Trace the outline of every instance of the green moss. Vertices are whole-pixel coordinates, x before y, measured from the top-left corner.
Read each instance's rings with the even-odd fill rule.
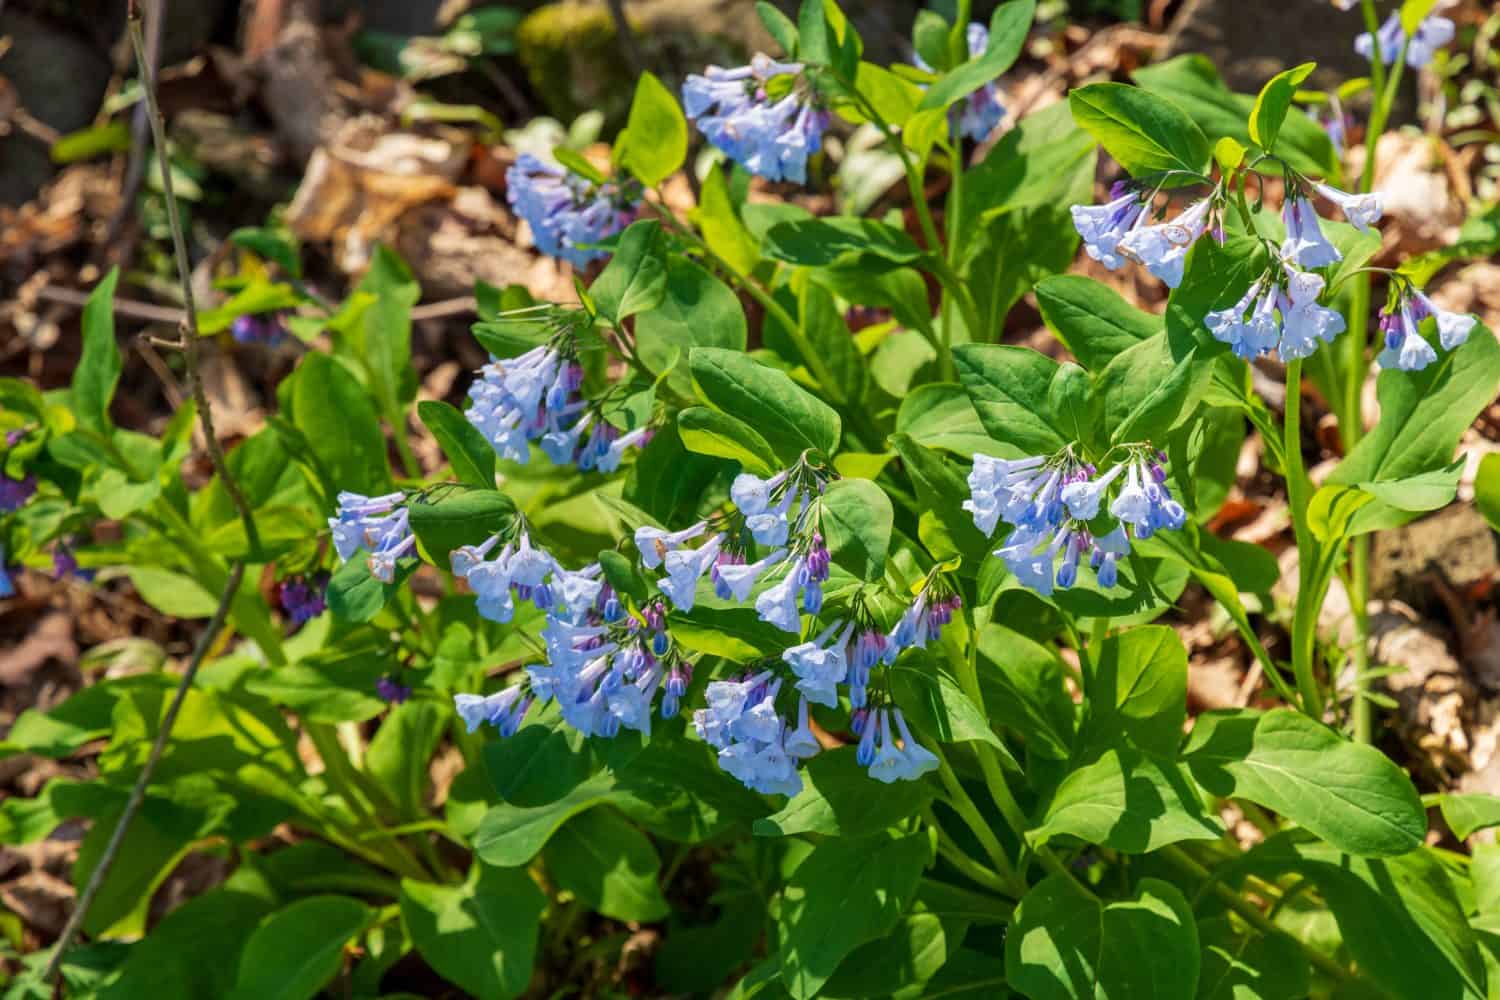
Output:
[[[529,14],[517,29],[518,53],[532,84],[552,114],[566,122],[585,110],[598,109],[614,123],[624,119],[634,87],[634,80],[620,52],[612,19],[604,5],[563,2],[546,5]]]

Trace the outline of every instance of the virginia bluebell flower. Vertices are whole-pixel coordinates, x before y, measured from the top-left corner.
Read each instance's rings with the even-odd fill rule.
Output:
[[[1383,212],[1383,203],[1379,193],[1360,194],[1345,192],[1321,182],[1312,182],[1311,186],[1321,196],[1337,205],[1344,214],[1348,222],[1361,232],[1369,232],[1372,225],[1381,219]]]
[[[625,228],[636,217],[640,200],[638,187],[631,183],[596,183],[555,164],[545,163],[531,154],[522,154],[506,173],[507,199],[515,213],[528,223],[538,250],[549,256],[565,260],[580,270],[607,255],[607,251],[591,247]]]
[[[1270,271],[1255,282],[1234,306],[1212,312],[1205,317],[1205,325],[1214,338],[1229,345],[1236,356],[1249,361],[1273,350],[1283,362],[1311,356],[1322,343],[1331,343],[1345,328],[1345,321],[1339,311],[1317,304],[1326,282],[1320,275],[1295,269],[1284,260],[1277,271]]]
[[[1321,230],[1318,217],[1310,201],[1298,194],[1286,199],[1283,205],[1283,219],[1287,236],[1281,248],[1281,256],[1308,268],[1321,268],[1342,260],[1342,255],[1328,240]]]
[[[1086,252],[1110,270],[1118,270],[1127,260],[1119,251],[1120,243],[1138,223],[1149,216],[1140,193],[1118,183],[1112,191],[1112,200],[1102,205],[1074,205],[1071,210],[1074,225],[1083,241]]]
[[[514,735],[534,700],[520,685],[514,685],[487,696],[459,693],[454,696],[455,707],[461,719],[465,722],[468,732],[473,733],[483,724],[488,723],[495,726],[503,737]]]
[[[1438,360],[1438,354],[1419,330],[1424,319],[1432,319],[1443,351],[1450,351],[1464,343],[1478,322],[1475,317],[1442,309],[1423,293],[1414,289],[1407,289],[1381,313],[1380,329],[1385,347],[1376,359],[1381,368],[1394,368],[1406,371],[1419,371]]]
[[[287,334],[286,326],[279,311],[259,314],[245,314],[235,317],[230,326],[231,335],[236,342],[243,345],[256,344],[267,346],[276,346],[283,342]]]
[[[837,685],[844,683],[848,673],[848,647],[855,628],[854,622],[835,621],[829,625],[814,639],[790,647],[783,652],[782,658],[791,668],[798,681],[795,685],[805,698],[831,708],[838,706]]]
[[[709,684],[705,694],[707,707],[696,711],[693,720],[695,730],[704,741],[717,749],[720,767],[748,787],[765,794],[794,795],[802,789],[802,780],[797,768],[800,758],[817,753],[816,739],[809,741],[810,728],[804,737],[801,712],[804,704],[799,704],[799,727],[792,731],[776,709],[776,698],[783,682],[767,670],[742,680],[718,681]]]
[[[868,770],[871,777],[888,784],[898,780],[914,780],[940,766],[937,757],[915,740],[900,710],[881,709],[874,714],[874,722],[865,721],[865,735],[861,739],[860,750],[865,751],[865,740],[870,738]],[[898,730],[900,735],[899,744],[897,738]]]
[[[1143,217],[1137,220],[1135,226],[1119,240],[1117,247],[1119,254],[1136,261],[1171,288],[1176,288],[1182,282],[1187,255],[1193,244],[1210,228],[1215,204],[1213,198],[1204,198],[1194,203],[1174,218],[1156,225],[1142,225]]]
[[[807,160],[821,149],[822,138],[831,118],[800,63],[782,63],[758,53],[749,65],[730,69],[710,65],[702,75],[689,75],[681,91],[686,114],[713,145],[754,174],[770,180],[805,183]],[[779,90],[784,94],[773,101],[770,91]]]
[[[391,675],[384,675],[376,681],[376,693],[382,700],[392,704],[403,704],[411,697],[413,690],[410,686],[402,684]]]
[[[1436,15],[1429,15],[1419,24],[1406,49],[1406,64],[1417,70],[1428,65],[1438,50],[1451,42],[1456,34],[1453,20]],[[1392,12],[1373,37],[1368,31],[1356,36],[1354,45],[1356,52],[1365,58],[1374,61],[1378,46],[1378,59],[1388,66],[1398,59],[1406,37],[1399,10]]]
[[[326,573],[312,577],[294,575],[280,581],[274,586],[277,601],[291,625],[301,625],[322,613],[326,609],[325,592],[328,577]]]
[[[369,551],[368,564],[375,578],[388,583],[393,580],[396,562],[414,551],[416,540],[410,529],[408,512],[404,505],[405,495],[399,491],[373,498],[343,490],[339,495],[339,505],[335,517],[328,520],[336,550],[341,560],[346,561],[359,551]]]

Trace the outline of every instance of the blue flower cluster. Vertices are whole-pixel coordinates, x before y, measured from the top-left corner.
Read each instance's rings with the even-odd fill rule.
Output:
[[[345,562],[361,551],[368,551],[367,562],[373,576],[385,583],[393,583],[397,561],[414,553],[416,541],[410,527],[405,494],[399,491],[380,496],[370,497],[343,490],[339,495],[336,516],[328,520],[336,550],[340,559]]]
[[[1438,50],[1451,42],[1456,34],[1454,21],[1441,16],[1429,15],[1418,26],[1406,47],[1406,64],[1416,70],[1429,65]],[[1373,37],[1368,31],[1356,36],[1354,46],[1357,53],[1372,61],[1376,58],[1378,46],[1378,59],[1387,66],[1393,63],[1400,57],[1403,43],[1407,41],[1401,21],[1400,10],[1392,12]]]
[[[808,158],[818,152],[831,117],[805,75],[803,63],[779,63],[764,54],[757,54],[748,65],[730,69],[710,65],[703,74],[689,75],[681,91],[686,114],[713,145],[755,175],[774,181],[805,182]],[[773,100],[772,91],[781,95]]]
[[[1222,240],[1222,225],[1214,223],[1222,207],[1215,197],[1201,199],[1170,220],[1150,225],[1149,197],[1132,188],[1117,185],[1110,201],[1103,205],[1073,206],[1071,210],[1075,227],[1083,239],[1086,252],[1110,270],[1117,270],[1128,260],[1134,261],[1174,289],[1182,282],[1187,255],[1193,244],[1212,226],[1216,237]]]
[[[799,761],[815,755],[821,748],[810,727],[805,696],[800,702],[797,728],[791,728],[776,708],[776,698],[783,682],[769,670],[737,679],[710,682],[705,693],[707,707],[694,712],[693,725],[700,738],[718,751],[718,759],[724,770],[750,788],[765,794],[796,795],[804,787],[798,768]]]
[[[993,81],[983,85],[950,111],[951,125],[958,135],[980,142],[987,138],[1004,119],[1006,110],[999,97],[999,86]],[[967,26],[966,37],[970,57],[974,58],[983,54],[989,46],[989,31],[983,23],[973,21]],[[913,62],[921,69],[932,73],[932,67],[918,55]]]
[[[11,513],[20,509],[36,493],[37,481],[33,475],[27,474],[17,480],[0,471],[0,513]]]
[[[506,173],[507,199],[514,212],[528,223],[538,249],[546,255],[566,261],[579,270],[607,255],[607,251],[593,246],[626,228],[636,217],[640,201],[638,189],[630,184],[612,183],[597,184],[558,165],[544,162],[530,154],[522,154]]]
[[[263,314],[247,314],[238,316],[232,321],[230,329],[231,335],[236,342],[243,345],[258,344],[271,347],[281,344],[287,336],[287,330],[281,314],[277,311]]]
[[[651,430],[644,427],[622,433],[592,410],[579,393],[584,371],[570,351],[549,342],[512,359],[493,359],[480,372],[480,378],[470,386],[467,419],[481,433],[500,457],[525,465],[530,460],[530,444],[535,441],[551,461],[558,465],[577,464],[583,471],[615,472],[629,449],[647,443]]]
[[[996,553],[1023,585],[1045,597],[1075,584],[1082,555],[1089,552],[1089,563],[1101,588],[1118,584],[1118,561],[1131,550],[1131,537],[1144,540],[1160,530],[1180,530],[1186,522],[1186,513],[1166,485],[1165,455],[1146,446],[1126,446],[1127,456],[1101,475],[1093,465],[1079,460],[1070,446],[1054,455],[1008,460],[976,453],[969,478],[970,498],[963,503],[980,531],[992,536],[1002,520],[1013,529]],[[1106,509],[1115,524],[1102,534],[1095,531],[1095,522]]]
[[[1475,316],[1443,310],[1422,292],[1413,290],[1401,295],[1381,312],[1379,328],[1383,338],[1383,348],[1376,361],[1383,368],[1418,371],[1438,360],[1438,355],[1430,343],[1420,332],[1420,324],[1424,319],[1433,318],[1440,346],[1446,351],[1451,351],[1466,341],[1477,323]]]
[[[854,726],[860,738],[857,750],[857,760],[867,768],[871,777],[888,784],[898,780],[914,780],[940,767],[938,757],[914,740],[901,709],[866,710],[855,713]]]
[[[1318,274],[1296,270],[1288,264],[1283,264],[1257,280],[1234,306],[1208,313],[1204,323],[1214,338],[1229,345],[1235,355],[1248,361],[1272,352],[1284,362],[1311,356],[1321,343],[1331,343],[1345,328],[1345,320],[1337,310],[1317,304],[1325,285],[1325,279]]]

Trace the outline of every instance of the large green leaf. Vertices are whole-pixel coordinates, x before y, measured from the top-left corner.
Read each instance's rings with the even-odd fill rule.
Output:
[[[1227,916],[1200,920],[1198,925],[1202,950],[1201,968],[1197,1000],[1258,1000],[1269,997],[1299,997],[1309,995],[1309,964],[1304,954],[1293,940],[1283,935],[1238,932]]]
[[[344,947],[369,924],[374,914],[363,902],[346,896],[323,895],[304,898],[270,915],[248,938],[240,963],[236,984],[229,1000],[310,1000],[329,983],[342,966]]]
[[[1263,714],[1247,710],[1204,713],[1198,717],[1183,755],[1196,780],[1213,795],[1244,798],[1278,812],[1345,852],[1361,857],[1389,857],[1420,847],[1426,830],[1426,818],[1418,794],[1404,771],[1374,747],[1350,742],[1323,725],[1291,709],[1276,709]]]
[[[1071,441],[1050,411],[1048,391],[1060,368],[1055,361],[1034,350],[1015,346],[969,344],[954,349],[954,356],[961,383],[968,393],[980,420],[992,438],[1015,446],[1027,455],[1050,454],[1062,448]]]
[[[1290,109],[1297,89],[1316,67],[1316,63],[1305,63],[1274,75],[1264,86],[1255,101],[1249,118],[1248,129],[1251,138],[1267,151],[1274,151],[1278,135]]]
[[[991,19],[986,50],[941,76],[928,89],[919,106],[923,109],[946,110],[954,103],[995,80],[1012,66],[1020,54],[1035,15],[1036,0],[1012,0],[997,6]]]
[[[1044,321],[1084,367],[1092,371],[1102,371],[1119,354],[1161,332],[1164,324],[1161,317],[1138,309],[1127,302],[1112,288],[1096,280],[1080,275],[1058,275],[1038,283],[1035,292]]]
[[[690,369],[698,393],[708,404],[725,413],[738,417],[752,416],[755,427],[784,463],[791,464],[805,451],[811,450],[830,456],[835,452],[842,431],[838,413],[799,387],[786,374],[760,364],[742,353],[723,349],[698,347],[690,352]]]
[[[622,233],[614,254],[604,270],[589,288],[589,295],[601,315],[612,322],[619,323],[630,316],[654,308],[661,303],[665,294],[667,273],[665,239],[660,223],[646,218],[633,223]]]
[[[461,487],[436,493],[433,500],[413,500],[409,506],[410,525],[419,542],[437,565],[446,569],[453,549],[466,545],[479,545],[494,535],[509,530],[516,513],[516,506],[509,496],[492,489],[473,489]]]
[[[692,386],[687,364],[689,352],[695,347],[715,347],[743,352],[746,344],[746,323],[743,307],[731,289],[703,268],[683,258],[674,257],[668,262],[664,296],[656,307],[640,314],[636,319],[635,332],[639,356],[648,369],[656,373],[670,372],[669,384],[683,396],[691,396]]]
[[[1247,124],[1255,105],[1255,97],[1233,92],[1223,83],[1211,61],[1202,55],[1188,54],[1145,67],[1134,72],[1133,77],[1141,86],[1180,107],[1201,127],[1211,142],[1227,135],[1247,145],[1252,141]],[[1335,179],[1340,173],[1339,159],[1325,130],[1299,109],[1292,108],[1286,115],[1277,135],[1277,153],[1297,171]]]
[[[832,265],[850,257],[873,257],[895,264],[913,263],[924,253],[914,240],[903,231],[875,220],[843,217],[831,217],[783,222],[774,226],[766,233],[762,251],[770,258],[792,264],[815,267]]]
[[[117,267],[109,272],[90,295],[84,309],[82,320],[83,351],[72,379],[72,399],[74,412],[83,427],[100,434],[107,434],[111,425],[108,412],[123,365],[115,335],[113,298],[119,275]]]
[[[1034,886],[1020,903],[1005,944],[1008,985],[1032,1000],[1110,1000],[1148,996],[1154,1000],[1193,1000],[1199,973],[1199,941],[1192,910],[1175,885],[1152,878],[1141,879],[1132,898],[1105,904],[1065,876],[1053,875]]]
[[[483,489],[492,489],[495,483],[495,452],[479,430],[458,409],[441,400],[423,400],[417,406],[419,417],[438,442],[451,465],[456,476],[465,484]]]
[[[1012,730],[1025,738],[1029,752],[1057,760],[1068,758],[1073,739],[1075,707],[1064,682],[1064,669],[1054,650],[1004,626],[989,623],[981,629],[979,639],[979,680],[988,716],[997,724]]]
[[[655,187],[680,168],[686,159],[688,143],[688,126],[682,110],[673,94],[651,72],[642,72],[638,80],[626,128],[618,140],[617,151],[621,164],[647,187]]]
[[[331,498],[344,489],[372,496],[389,490],[390,480],[386,456],[386,443],[372,398],[345,366],[327,354],[313,352],[306,354],[291,379],[290,391],[282,394],[289,411],[283,413],[301,433],[318,464],[327,495]]]
[[[616,919],[648,922],[664,918],[670,910],[659,885],[660,859],[647,836],[608,807],[587,810],[566,823],[548,842],[542,854],[549,874],[557,886],[572,893],[597,912]]]
[[[834,561],[865,581],[878,581],[882,576],[890,543],[894,514],[889,498],[874,482],[864,479],[842,479],[831,484],[823,495],[821,526],[827,546]]]
[[[563,824],[582,811],[620,797],[608,775],[598,775],[574,788],[561,798],[541,806],[527,808],[505,803],[493,807],[485,814],[473,839],[474,850],[482,860],[498,867],[512,867],[526,864],[536,855]]]
[[[824,840],[800,863],[787,885],[782,903],[780,962],[784,986],[795,999],[805,1000],[817,994],[846,956],[859,945],[887,933],[896,924],[915,891],[923,868],[930,860],[929,840],[924,832],[900,837],[883,834],[854,840],[841,838]]]
[[[587,745],[577,731],[556,722],[535,721],[523,727],[510,738],[489,743],[484,750],[485,769],[495,790],[505,802],[517,807],[530,808],[548,805],[569,792],[588,777],[591,759]]]
[[[540,918],[547,900],[523,868],[494,868],[477,861],[462,886],[449,886],[403,879],[400,910],[417,949],[438,973],[480,1000],[504,1000],[524,992],[532,976]]]
[[[890,446],[896,451],[915,486],[922,508],[935,519],[945,537],[948,552],[933,552],[940,555],[962,554],[965,558],[965,572],[975,573],[990,547],[990,541],[974,526],[971,515],[960,507],[968,493],[965,477],[954,464],[939,453],[918,443],[908,435],[897,433],[889,438]],[[923,539],[931,550],[939,540],[925,535]]]
[[[1097,83],[1073,90],[1069,95],[1069,103],[1077,123],[1092,134],[1109,153],[1134,177],[1176,170],[1197,174],[1207,167],[1210,154],[1210,143],[1197,125],[1173,103],[1139,88],[1113,83]],[[1188,178],[1173,178],[1179,184]]]
[[[1206,388],[1212,369],[1211,363],[1197,359],[1197,347],[1191,347],[1178,358],[1164,331],[1128,348],[1113,358],[1098,376],[1094,399],[1098,422],[1109,429],[1109,440],[1114,443],[1146,442],[1163,443],[1167,433],[1184,413],[1191,411],[1198,395]]]
[[[771,447],[752,425],[730,414],[705,406],[691,406],[678,411],[677,427],[683,446],[698,454],[723,458],[738,462],[745,471],[769,477],[777,470],[777,460]]]
[[[1472,793],[1468,794],[1444,794],[1438,803],[1444,820],[1458,839],[1465,840],[1477,831],[1500,826],[1500,797],[1485,794]]]
[[[1198,793],[1178,764],[1155,761],[1129,748],[1106,750],[1097,760],[1071,771],[1055,791],[1033,835],[1039,843],[1063,833],[1089,844],[1097,844],[1128,853],[1146,853],[1183,840],[1213,840],[1223,835],[1222,825],[1204,811]]]
[[[1088,735],[1097,743],[1113,744],[1121,734],[1148,753],[1163,757],[1174,757],[1180,741],[1186,713],[1187,651],[1174,629],[1167,626],[1141,626],[1107,638],[1097,650],[1089,649],[1087,682],[1089,697]]]

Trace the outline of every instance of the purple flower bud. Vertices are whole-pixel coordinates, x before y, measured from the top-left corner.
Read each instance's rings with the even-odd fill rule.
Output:
[[[378,696],[386,702],[399,705],[408,700],[412,693],[412,688],[400,683],[388,674],[378,679],[376,683],[376,691]]]

